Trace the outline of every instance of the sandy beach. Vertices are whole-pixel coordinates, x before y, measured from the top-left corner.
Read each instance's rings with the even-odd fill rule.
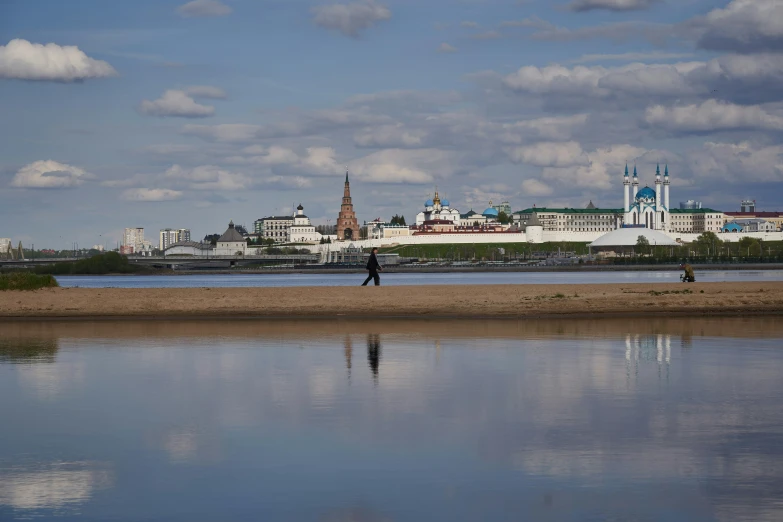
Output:
[[[424,318],[494,318],[628,316],[689,316],[710,315],[739,316],[753,314],[783,314],[783,282],[748,282],[740,283],[554,285],[464,285],[444,286],[239,288],[115,289],[56,288],[27,292],[0,292],[0,318],[152,318],[249,317],[379,319],[399,317]]]

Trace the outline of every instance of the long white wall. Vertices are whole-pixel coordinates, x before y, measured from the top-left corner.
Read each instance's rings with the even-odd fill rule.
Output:
[[[739,242],[744,237],[749,237],[765,241],[783,241],[783,232],[740,232],[738,233],[716,233],[716,235],[721,241],[733,243]],[[684,243],[690,243],[696,240],[701,234],[699,233],[668,233],[667,235],[680,240]]]

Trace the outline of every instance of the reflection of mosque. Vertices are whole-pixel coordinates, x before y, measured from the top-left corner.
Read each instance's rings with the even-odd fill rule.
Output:
[[[377,381],[379,373],[379,369],[381,354],[380,336],[377,334],[369,334],[367,340],[367,351],[368,363],[374,378]]]
[[[57,339],[23,338],[0,338],[0,363],[54,363],[58,349],[58,343]]]
[[[633,335],[627,334],[625,341],[625,353],[627,378],[630,379],[631,373],[631,366],[633,365],[633,375],[638,377],[639,365],[640,362],[657,362],[660,377],[661,368],[665,367],[667,381],[669,368],[671,361],[671,336],[662,334],[648,335]]]
[[[380,367],[381,351],[380,334],[368,334],[367,339],[367,353],[368,363],[373,379],[377,382]],[[350,336],[346,336],[344,342],[344,356],[348,379],[352,378],[351,377],[353,350],[353,344]]]

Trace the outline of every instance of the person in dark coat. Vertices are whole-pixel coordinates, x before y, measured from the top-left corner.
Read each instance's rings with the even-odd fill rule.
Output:
[[[378,272],[383,270],[378,261],[376,256],[378,249],[377,247],[373,247],[366,268],[369,272],[367,279],[363,282],[362,286],[366,286],[370,280],[374,280],[375,286],[380,286],[380,278]]]

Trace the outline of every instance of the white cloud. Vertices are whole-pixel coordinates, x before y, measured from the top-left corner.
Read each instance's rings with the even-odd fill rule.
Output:
[[[505,143],[519,144],[529,141],[531,137],[549,140],[569,140],[575,132],[581,130],[588,120],[588,114],[576,114],[571,116],[545,117],[502,124],[497,135],[499,140]]]
[[[460,27],[465,28],[476,28],[480,25],[477,22],[473,21],[463,21],[460,23]]]
[[[196,98],[201,97],[201,98],[224,99],[227,97],[225,91],[222,89],[217,87],[204,85],[192,86],[186,88],[185,91],[188,95]]]
[[[464,157],[459,153],[434,149],[418,149],[414,150],[392,149],[385,149],[353,161],[349,163],[351,173],[360,181],[372,183],[417,184],[433,183],[436,177],[445,178],[451,175],[460,168],[464,166]]]
[[[563,168],[555,167],[546,167],[542,169],[543,178],[556,181],[563,185],[570,187],[587,187],[593,189],[610,190],[617,187],[617,179],[626,163],[632,163],[646,153],[646,149],[629,145],[615,145],[598,149],[587,154],[588,162],[584,165]]]
[[[167,117],[201,118],[213,116],[216,109],[212,106],[199,104],[190,96],[185,91],[177,90],[167,90],[159,99],[152,101],[146,100],[142,101],[140,108],[141,112],[150,116]]]
[[[164,177],[171,179],[178,180],[187,183],[189,188],[196,190],[220,190],[235,191],[244,190],[250,188],[252,184],[251,178],[241,173],[232,172],[213,165],[208,165],[198,166],[191,169],[185,168],[175,164],[165,172]]]
[[[578,165],[585,165],[589,162],[587,156],[578,142],[571,141],[566,143],[556,142],[543,142],[530,146],[513,148],[508,151],[509,156],[513,161],[541,167],[570,167]]]
[[[121,198],[127,201],[144,202],[150,202],[169,201],[178,199],[182,196],[182,192],[177,190],[165,189],[135,188],[123,191]]]
[[[391,11],[384,5],[374,0],[361,0],[352,3],[334,4],[314,7],[311,11],[314,16],[314,23],[320,27],[341,32],[343,35],[354,38],[358,38],[360,31],[370,28],[379,22],[391,19]]]
[[[408,130],[401,124],[395,125],[386,125],[365,129],[354,136],[354,144],[360,147],[387,148],[402,148],[417,147],[422,145],[425,133],[419,130]]]
[[[211,17],[224,16],[232,13],[233,9],[229,6],[217,0],[193,0],[178,7],[177,10],[180,15],[184,17]]]
[[[117,75],[116,70],[107,62],[90,58],[76,46],[62,46],[52,43],[44,45],[40,44],[35,44],[23,39],[13,39],[5,46],[0,46],[0,78],[42,81],[67,82],[80,81],[92,78],[108,77]]]
[[[719,178],[728,183],[746,185],[750,183],[778,183],[783,182],[783,146],[779,145],[771,146],[756,146],[748,142],[736,143],[724,143],[706,142],[700,151],[692,151],[687,156],[691,171],[698,177],[713,183]]]
[[[188,124],[183,127],[181,134],[195,136],[211,141],[230,143],[240,143],[250,141],[256,138],[258,134],[261,130],[261,126],[246,124],[221,124],[212,126]]]
[[[553,188],[545,183],[536,179],[527,179],[522,182],[522,190],[525,195],[534,196],[544,196],[549,195],[553,193]]]
[[[439,53],[454,53],[458,51],[459,50],[455,47],[443,41],[437,49]]]
[[[16,174],[11,182],[11,186],[25,188],[66,188],[75,187],[83,184],[85,179],[89,179],[95,177],[80,168],[50,160],[44,160],[31,163],[21,168]]]
[[[733,0],[725,8],[713,10],[702,19],[696,21],[696,26],[701,25],[704,31],[698,43],[701,48],[742,52],[775,51],[783,50],[783,3],[779,0]]]
[[[574,0],[568,7],[574,11],[604,10],[619,11],[642,10],[648,8],[660,0]]]
[[[686,132],[707,132],[742,129],[783,130],[783,117],[771,114],[759,106],[743,106],[712,100],[708,100],[699,105],[691,105],[675,107],[667,107],[659,105],[648,108],[644,119],[651,125],[673,131]]]

